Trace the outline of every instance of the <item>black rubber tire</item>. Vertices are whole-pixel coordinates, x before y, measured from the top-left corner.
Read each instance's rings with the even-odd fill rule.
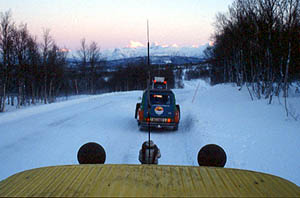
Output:
[[[173,127],[173,131],[177,131],[178,129],[178,124],[177,124]]]
[[[140,107],[141,103],[137,103],[136,105],[135,114],[135,119],[137,119],[138,110]]]
[[[180,112],[180,105],[177,104],[176,107],[179,112],[179,121],[180,119],[180,115],[181,117]]]
[[[138,125],[139,130],[142,131],[146,131],[146,128],[140,125]]]

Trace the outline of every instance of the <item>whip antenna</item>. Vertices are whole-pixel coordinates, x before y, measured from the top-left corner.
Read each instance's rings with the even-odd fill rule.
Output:
[[[148,54],[147,59],[148,69],[150,65],[150,57],[149,52],[150,54],[149,50],[150,52],[149,47],[150,49],[149,38],[149,22],[147,19],[147,56]]]
[[[149,150],[148,157],[148,163],[151,164],[150,159],[151,161],[150,154],[150,139],[151,141],[150,136],[150,113],[151,109],[150,92],[150,64],[149,47],[149,23],[147,18],[147,56],[148,54],[147,58],[148,72],[147,92],[148,108],[148,142],[149,148],[148,152]]]

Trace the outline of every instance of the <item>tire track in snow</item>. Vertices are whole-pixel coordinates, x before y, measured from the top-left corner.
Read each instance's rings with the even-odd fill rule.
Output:
[[[95,106],[97,107],[90,108],[80,112],[64,118],[61,118],[52,122],[47,125],[50,127],[57,127],[62,125],[69,121],[72,121],[77,117],[86,112],[94,111],[100,108],[104,108],[103,107],[108,105],[112,103],[112,101],[99,105]]]

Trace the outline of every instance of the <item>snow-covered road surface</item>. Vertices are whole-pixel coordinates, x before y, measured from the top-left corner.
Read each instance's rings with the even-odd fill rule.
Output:
[[[174,90],[177,102],[181,107],[181,121],[178,131],[153,131],[151,137],[161,150],[162,156],[159,160],[159,164],[184,165],[197,165],[197,154],[200,148],[207,144],[214,143],[223,147],[227,154],[227,163],[225,167],[245,169],[269,173],[285,178],[300,186],[300,122],[285,119],[284,108],[278,104],[267,105],[265,100],[257,101],[251,101],[246,90],[238,91],[232,85],[219,85],[211,88],[203,81],[186,82],[184,89]],[[135,106],[143,91],[112,93],[77,99],[53,104],[27,108],[12,112],[8,112],[0,115],[0,180],[20,171],[45,166],[72,164],[77,164],[77,150],[84,144],[88,142],[98,142],[106,149],[106,164],[139,164],[138,153],[141,146],[148,136],[146,131],[139,131],[134,116]],[[199,86],[194,102],[191,102],[198,84]]]

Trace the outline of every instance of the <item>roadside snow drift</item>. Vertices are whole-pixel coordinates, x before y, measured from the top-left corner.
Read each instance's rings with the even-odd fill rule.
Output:
[[[275,97],[272,105],[267,105],[267,100],[251,100],[246,89],[239,91],[233,85],[219,85],[212,87],[208,85],[202,80],[185,82],[185,88],[174,90],[177,102],[181,107],[181,119],[178,131],[153,131],[151,137],[161,150],[162,156],[159,160],[159,164],[180,165],[192,165],[197,166],[197,153],[204,145],[213,143],[222,146],[227,154],[227,163],[225,167],[244,169],[268,173],[282,177],[300,185],[300,122],[286,118],[284,108]],[[134,116],[135,106],[143,91],[131,91],[98,95],[51,104],[38,106],[0,114],[0,180],[18,172],[29,169],[45,166],[72,164],[77,164],[77,152],[80,146],[88,142],[97,142],[105,148],[107,156],[106,164],[139,164],[138,153],[143,141],[147,140],[147,132],[139,131]],[[300,105],[299,98],[290,98],[294,111],[300,113]]]

